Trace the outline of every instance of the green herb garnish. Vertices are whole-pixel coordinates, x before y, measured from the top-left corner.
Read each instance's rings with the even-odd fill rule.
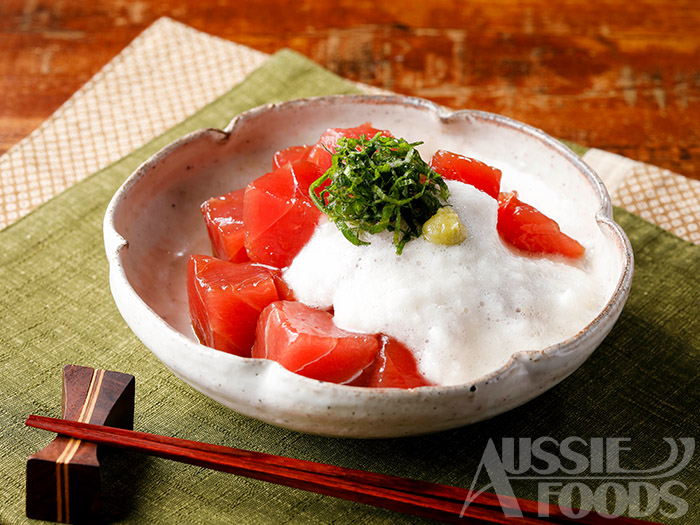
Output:
[[[423,142],[408,143],[405,139],[383,136],[379,133],[369,139],[363,135],[359,138],[340,137],[330,168],[310,186],[310,195],[316,206],[330,218],[349,241],[356,245],[370,244],[362,238],[366,234],[375,234],[385,230],[394,232],[393,242],[396,246],[396,253],[400,254],[408,241],[421,235],[423,224],[442,207],[449,196],[449,191],[441,176],[423,161],[415,148]],[[326,187],[321,186],[328,180],[332,181]]]

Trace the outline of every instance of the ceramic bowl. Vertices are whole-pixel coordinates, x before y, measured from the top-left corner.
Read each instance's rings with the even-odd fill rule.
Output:
[[[259,107],[234,118],[224,130],[206,129],[189,134],[166,147],[140,166],[115,194],[105,215],[104,234],[113,297],[124,319],[143,343],[178,377],[207,396],[237,412],[287,429],[323,435],[362,438],[394,437],[429,433],[462,426],[500,414],[528,401],[560,382],[579,367],[612,329],[628,296],[633,269],[633,254],[627,237],[613,220],[610,199],[601,181],[585,163],[564,145],[536,129],[502,116],[476,111],[450,112],[430,102],[415,98],[384,96],[336,96],[299,100]],[[479,153],[530,168],[562,199],[569,202],[573,224],[604,237],[605,249],[598,254],[609,271],[606,286],[609,300],[584,329],[552,347],[517,352],[501,367],[464,385],[423,387],[409,390],[350,387],[308,379],[288,371],[275,362],[234,356],[200,345],[193,333],[188,315],[185,281],[186,262],[190,253],[212,253],[199,207],[204,200],[242,187],[270,169],[273,152],[293,144],[314,143],[327,127],[352,127],[367,121],[410,141],[423,140],[427,157],[439,147],[454,151]]]

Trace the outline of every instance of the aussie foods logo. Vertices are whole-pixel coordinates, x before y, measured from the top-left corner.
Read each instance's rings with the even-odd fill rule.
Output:
[[[512,486],[512,481],[523,480],[537,481],[538,516],[549,517],[550,505],[557,505],[561,513],[572,519],[583,518],[592,511],[609,516],[627,515],[634,518],[645,518],[657,512],[669,520],[683,517],[688,510],[688,502],[679,496],[689,487],[673,478],[689,464],[694,454],[695,438],[666,438],[656,447],[660,451],[667,450],[661,463],[651,468],[641,470],[625,467],[631,457],[632,446],[631,438],[612,437],[608,438],[596,437],[591,438],[569,437],[560,441],[550,437],[528,438],[508,438],[502,438],[500,454],[493,439],[488,441],[470,488],[472,495],[463,505],[462,516],[477,496],[486,491],[496,493],[504,513],[511,517],[523,517]],[[489,481],[484,485],[479,485],[485,474]]]

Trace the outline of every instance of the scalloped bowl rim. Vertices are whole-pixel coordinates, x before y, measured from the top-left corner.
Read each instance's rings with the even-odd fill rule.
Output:
[[[597,194],[600,204],[594,218],[606,235],[616,241],[624,262],[612,295],[598,315],[574,336],[542,349],[515,351],[504,365],[466,384],[443,386],[428,386],[411,389],[372,389],[326,383],[303,377],[288,371],[275,362],[263,359],[245,358],[225,353],[225,359],[258,362],[261,369],[273,368],[289,380],[330,391],[352,392],[353,397],[374,397],[377,392],[395,399],[415,397],[417,392],[440,395],[473,392],[482,386],[497,382],[511,372],[518,362],[537,360],[541,357],[563,354],[584,346],[589,338],[595,339],[597,330],[603,327],[606,335],[610,331],[627,299],[633,274],[633,253],[629,240],[622,229],[613,219],[610,197],[601,179],[580,157],[564,144],[537,128],[501,115],[470,109],[452,111],[427,100],[413,97],[386,95],[335,95],[300,99],[263,105],[244,112],[233,118],[223,130],[208,128],[192,132],[172,142],[140,165],[117,190],[107,208],[104,220],[104,241],[110,268],[111,289],[122,315],[126,313],[115,289],[124,286],[131,287],[121,260],[123,250],[128,246],[128,241],[116,230],[114,217],[132,188],[175,151],[210,134],[221,135],[226,138],[235,133],[243,123],[271,111],[283,111],[310,104],[317,105],[344,103],[399,105],[424,109],[436,115],[441,122],[465,119],[487,121],[521,131],[537,139],[573,165],[587,180]],[[217,351],[193,341],[184,334],[169,325],[131,288],[129,295],[152,315],[173,338],[189,346],[191,350],[208,353]],[[397,434],[390,432],[380,432],[376,435],[355,435],[351,432],[306,430],[303,425],[286,424],[262,418],[261,419],[283,427],[324,435],[356,437],[390,437],[434,432],[460,425],[439,426],[424,432],[413,431]],[[577,369],[580,363],[564,375],[541,390],[549,389]],[[199,389],[189,381],[175,372],[177,376]],[[599,340],[585,358],[599,345]],[[501,412],[495,412],[484,417],[491,417]],[[469,423],[483,419],[478,417]]]

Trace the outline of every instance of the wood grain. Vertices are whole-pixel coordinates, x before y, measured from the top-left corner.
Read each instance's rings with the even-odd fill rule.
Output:
[[[61,0],[4,0],[0,5],[0,148],[0,154],[27,135],[154,20],[165,15],[210,33],[270,53],[285,47],[292,48],[342,76],[406,94],[420,96],[456,108],[473,108],[501,113],[540,127],[554,136],[625,155],[700,179],[700,3],[694,0],[602,1],[436,1],[341,0],[321,3],[308,0],[255,0],[239,2],[160,0],[80,2]]]
[[[65,523],[99,523],[101,516],[100,465],[97,445],[91,442],[59,435],[47,446],[28,458],[26,470],[26,514],[28,518]],[[133,429],[135,380],[133,375],[73,365],[66,365],[63,370],[62,418],[68,420]]]

